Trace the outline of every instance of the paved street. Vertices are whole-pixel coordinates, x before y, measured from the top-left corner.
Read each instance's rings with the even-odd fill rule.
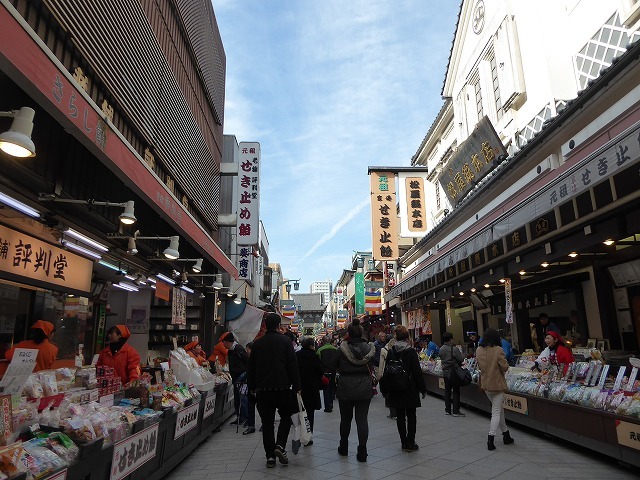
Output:
[[[350,456],[342,457],[337,454],[339,417],[337,405],[332,413],[316,412],[315,438],[312,446],[302,447],[297,456],[288,451],[289,465],[267,470],[260,433],[244,436],[226,422],[221,432],[214,434],[166,478],[173,479],[206,480],[269,479],[280,478],[312,480],[322,480],[334,478],[378,480],[413,479],[502,479],[529,480],[571,478],[590,479],[638,479],[637,473],[595,453],[511,427],[511,432],[517,443],[507,447],[496,437],[497,450],[489,452],[486,447],[488,416],[467,409],[465,418],[445,417],[442,399],[427,396],[418,412],[418,432],[416,440],[421,450],[415,453],[402,453],[394,421],[387,418],[383,398],[379,396],[373,399],[369,416],[370,437],[368,447],[369,455],[367,463],[358,463],[355,456],[357,442],[354,423],[350,439]]]

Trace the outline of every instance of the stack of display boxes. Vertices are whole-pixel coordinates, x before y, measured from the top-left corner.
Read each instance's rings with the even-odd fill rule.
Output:
[[[96,375],[99,392],[99,396],[107,395],[119,392],[122,387],[121,378],[115,376],[114,368],[105,366],[96,366]]]

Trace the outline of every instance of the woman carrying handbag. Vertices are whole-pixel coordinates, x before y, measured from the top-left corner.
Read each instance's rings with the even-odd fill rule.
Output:
[[[498,427],[503,434],[503,441],[505,445],[514,443],[514,439],[510,435],[505,419],[503,403],[504,393],[507,389],[505,374],[509,367],[504,351],[501,345],[501,339],[497,330],[490,328],[485,331],[481,342],[476,354],[476,358],[481,372],[480,381],[480,386],[485,392],[491,403],[491,418],[487,444],[489,450],[495,450],[494,438]]]

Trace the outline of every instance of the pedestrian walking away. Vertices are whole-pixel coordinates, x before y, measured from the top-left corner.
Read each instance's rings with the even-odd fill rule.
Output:
[[[402,374],[408,377],[406,388],[395,388],[385,393],[385,385],[391,385],[384,381],[386,373],[383,373],[380,384],[382,393],[388,395],[389,403],[395,410],[397,416],[396,420],[398,432],[400,437],[402,450],[408,452],[416,452],[419,448],[415,441],[417,420],[416,415],[416,409],[421,406],[419,394],[426,395],[427,389],[421,369],[417,352],[408,344],[409,333],[405,326],[396,326],[395,331],[396,342],[386,356],[386,365],[391,366],[391,362],[401,362]]]
[[[348,455],[348,442],[354,411],[358,436],[357,461],[366,462],[367,456],[368,424],[368,413],[371,400],[373,396],[373,383],[370,369],[375,352],[374,343],[367,343],[363,336],[363,330],[357,318],[347,327],[348,340],[341,343],[334,361],[334,366],[338,375],[337,394],[340,410],[340,440],[338,453],[343,456]]]
[[[503,402],[504,392],[508,390],[505,378],[505,374],[509,367],[501,342],[500,336],[497,330],[489,328],[484,331],[481,345],[478,349],[476,357],[481,374],[480,379],[480,386],[485,392],[491,403],[491,418],[487,444],[489,450],[495,450],[494,438],[498,427],[503,435],[503,441],[505,445],[514,443],[505,421]]]
[[[289,464],[285,449],[292,424],[291,418],[295,393],[301,391],[301,386],[298,366],[295,352],[291,340],[279,332],[280,322],[280,316],[275,313],[268,313],[265,318],[266,333],[262,337],[254,342],[247,370],[248,387],[250,392],[255,394],[257,407],[261,419],[263,431],[263,444],[267,461],[267,467],[272,468],[276,466],[276,456],[282,465]],[[275,411],[281,416],[276,438],[274,433]]]
[[[396,340],[394,335],[389,335],[385,347],[381,350],[380,361],[377,370],[377,380],[380,381],[382,377],[385,367],[386,363],[386,359],[389,351],[395,344]],[[389,397],[383,393],[383,397],[385,398],[385,407],[389,408],[389,413],[386,418],[393,419],[397,419],[397,413],[395,409],[390,405],[389,401]]]
[[[331,365],[334,358],[337,353],[337,348],[332,343],[331,335],[326,335],[322,340],[322,345],[316,352],[322,363],[325,377],[327,377],[328,382],[323,391],[324,412],[331,413],[333,410],[333,406],[336,390],[335,370],[332,369]]]
[[[457,417],[463,417],[466,415],[460,411],[460,386],[451,382],[450,377],[453,370],[456,365],[461,366],[464,360],[461,351],[454,345],[453,336],[450,332],[444,332],[442,336],[442,346],[439,351],[442,367],[445,386],[445,414]]]
[[[310,425],[312,433],[314,425],[315,410],[319,410],[322,406],[320,396],[320,390],[322,387],[322,379],[324,371],[320,358],[316,355],[315,348],[315,342],[313,337],[305,337],[301,342],[301,350],[296,353],[300,375],[301,389],[301,395]]]

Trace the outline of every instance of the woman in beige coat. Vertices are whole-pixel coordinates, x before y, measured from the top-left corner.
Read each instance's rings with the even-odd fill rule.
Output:
[[[497,330],[489,328],[485,331],[476,354],[477,363],[481,371],[480,386],[484,390],[492,405],[490,426],[487,445],[489,450],[495,450],[494,438],[498,427],[502,433],[504,445],[513,444],[514,440],[510,435],[505,419],[503,404],[504,393],[507,389],[505,374],[509,367],[508,363],[501,345],[501,339]]]

